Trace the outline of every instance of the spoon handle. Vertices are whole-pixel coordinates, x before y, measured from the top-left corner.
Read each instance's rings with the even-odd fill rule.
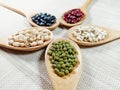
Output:
[[[17,13],[23,16],[26,16],[24,13],[19,10],[18,10],[14,8],[1,3],[0,2],[0,6],[1,6],[8,9]]]
[[[118,39],[120,39],[120,31],[115,31],[113,30],[112,34],[111,32],[111,37],[113,40]]]
[[[82,7],[81,8],[85,10],[92,1],[93,0],[86,0],[86,1]]]

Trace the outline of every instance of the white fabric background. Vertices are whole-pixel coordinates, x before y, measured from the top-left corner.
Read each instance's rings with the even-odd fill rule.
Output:
[[[29,53],[14,51],[2,48],[0,48],[0,90],[52,90],[51,86],[50,81],[48,78],[43,56],[41,59],[41,54],[43,53],[44,49],[34,52],[29,52]],[[120,40],[117,40],[110,43],[105,44],[100,46],[88,48],[83,48],[81,47],[83,62],[83,72],[80,81],[78,85],[77,90],[120,90]],[[88,14],[88,16],[84,23],[85,24],[93,24],[110,28],[114,30],[120,30],[120,0],[93,0],[93,1],[87,10]],[[4,4],[6,4],[14,7],[23,11],[24,12],[30,13],[34,11],[41,11],[45,12],[46,11],[54,14],[58,17],[65,11],[69,9],[81,6],[85,1],[86,0],[35,0],[31,1],[23,0],[2,0]],[[26,28],[30,26],[26,19],[22,16],[13,12],[2,7],[0,7],[0,38],[2,38],[6,35],[10,35],[18,31]],[[53,31],[54,36],[54,40],[56,38],[63,37],[67,37],[66,32],[68,31],[67,30],[59,28],[58,28]]]

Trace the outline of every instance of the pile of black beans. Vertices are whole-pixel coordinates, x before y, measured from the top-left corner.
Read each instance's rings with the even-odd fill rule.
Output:
[[[31,18],[33,22],[40,26],[50,26],[56,22],[56,17],[53,15],[46,13],[38,13],[40,14],[36,14],[33,16]]]

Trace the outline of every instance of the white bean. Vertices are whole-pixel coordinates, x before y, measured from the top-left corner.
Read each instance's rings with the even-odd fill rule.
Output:
[[[13,40],[9,40],[8,42],[11,46],[12,45],[14,41]]]
[[[37,42],[33,42],[29,44],[32,46],[33,47],[37,45]]]
[[[13,42],[13,46],[17,47],[21,45],[20,44],[19,42]]]
[[[20,43],[20,46],[23,47],[26,45],[24,43]]]
[[[44,38],[44,40],[48,41],[49,39],[50,41],[50,36],[48,35],[47,34]]]
[[[44,43],[42,40],[40,40],[36,43],[38,43],[38,45],[40,45]]]

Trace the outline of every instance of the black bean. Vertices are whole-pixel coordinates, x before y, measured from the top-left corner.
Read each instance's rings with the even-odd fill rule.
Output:
[[[44,13],[40,13],[38,14],[37,14],[31,17],[32,21],[38,25],[41,26],[50,26],[56,22],[56,17],[50,14]],[[38,24],[38,22],[39,22],[39,23]]]
[[[51,26],[51,23],[47,23],[46,26]]]

